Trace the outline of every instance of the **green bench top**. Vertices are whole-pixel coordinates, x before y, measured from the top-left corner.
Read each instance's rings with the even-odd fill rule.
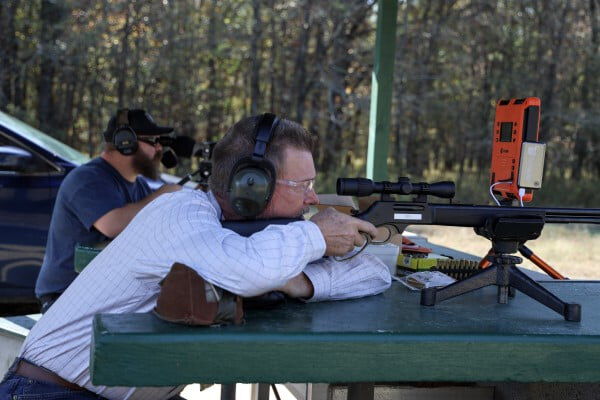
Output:
[[[451,382],[600,382],[600,281],[556,281],[541,283],[564,301],[582,303],[582,322],[565,322],[562,317],[520,293],[507,304],[497,304],[496,287],[488,287],[431,307],[419,306],[419,292],[410,291],[398,283],[382,295],[357,300],[308,304],[292,302],[273,310],[256,310],[247,312],[245,325],[207,328],[182,326],[161,321],[152,314],[103,314],[95,316],[91,360],[92,382],[98,385],[172,385],[199,382],[231,383],[236,382],[412,382],[420,381]]]

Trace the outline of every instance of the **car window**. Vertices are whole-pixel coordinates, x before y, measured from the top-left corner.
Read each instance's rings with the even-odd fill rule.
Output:
[[[48,173],[57,170],[38,155],[33,153],[5,136],[0,134],[0,174],[31,174]]]
[[[41,147],[59,156],[64,159],[72,162],[75,164],[82,164],[89,161],[89,157],[44,133],[21,121],[7,114],[0,111],[0,125],[4,126],[16,133],[35,143]]]

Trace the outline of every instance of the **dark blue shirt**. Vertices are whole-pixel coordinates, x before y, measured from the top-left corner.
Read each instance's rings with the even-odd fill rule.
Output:
[[[35,291],[37,296],[55,293],[62,293],[75,278],[77,274],[74,270],[74,248],[77,243],[86,244],[96,244],[109,239],[92,226],[98,219],[110,211],[141,200],[152,192],[147,183],[140,176],[133,183],[126,180],[118,171],[102,158],[96,158],[70,172],[61,185],[58,192],[51,220],[44,259],[37,281]]]

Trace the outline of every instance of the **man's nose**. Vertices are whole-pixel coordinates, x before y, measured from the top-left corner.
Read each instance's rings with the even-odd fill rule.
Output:
[[[304,203],[308,205],[312,205],[319,204],[318,196],[317,195],[314,189],[312,189],[307,193],[305,194]]]

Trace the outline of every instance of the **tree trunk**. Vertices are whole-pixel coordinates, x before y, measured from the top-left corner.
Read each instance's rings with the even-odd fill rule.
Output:
[[[588,156],[588,148],[597,146],[599,144],[593,142],[594,134],[600,128],[600,124],[592,122],[597,112],[593,104],[598,92],[597,76],[599,69],[598,55],[600,51],[600,24],[598,10],[599,5],[597,0],[589,0],[589,14],[591,29],[591,36],[584,69],[583,80],[581,87],[582,114],[583,120],[581,129],[576,133],[574,150],[575,154],[572,169],[572,178],[577,181],[581,178]]]
[[[56,59],[57,55],[57,50],[55,43],[61,32],[61,24],[64,12],[63,6],[51,0],[42,0],[41,4],[40,21],[41,26],[40,33],[40,71],[37,84],[37,114],[38,124],[41,130],[52,132],[54,131],[54,124],[53,117],[55,113],[53,97],[53,91]]]
[[[318,137],[320,141],[324,140],[321,130],[321,124],[322,116],[321,111],[324,107],[323,106],[322,96],[323,90],[319,89],[312,92],[308,127],[310,132]],[[322,57],[325,52],[325,46],[323,42],[323,26],[319,21],[315,33],[315,56]],[[318,169],[322,169],[323,165],[321,161],[323,156],[322,152],[323,144],[321,141],[315,149],[313,155],[319,167]]]
[[[207,108],[208,106],[207,118],[206,139],[211,140],[215,139],[219,131],[220,111],[220,101],[217,84],[219,78],[218,76],[216,55],[217,51],[217,23],[216,8],[218,5],[218,0],[213,0],[209,7],[209,23],[207,35],[209,59],[208,60],[208,69]]]
[[[18,72],[16,63],[18,48],[18,44],[15,32],[15,15],[18,5],[18,0],[11,0],[0,2],[0,19],[1,23],[0,36],[0,109],[5,109],[10,102],[14,104],[15,98],[15,85],[16,77]]]
[[[261,0],[252,0],[254,21],[251,40],[251,78],[250,87],[251,91],[250,95],[251,103],[251,114],[255,115],[259,113],[262,107],[260,87],[260,72],[262,61],[262,32],[261,9]]]
[[[357,32],[367,18],[372,3],[357,1],[354,8],[349,10],[345,13],[334,18],[335,31],[332,43],[332,56],[328,80],[328,100],[329,120],[326,132],[326,136],[322,142],[323,146],[323,165],[335,171],[340,165],[340,158],[344,144],[342,134],[343,130],[347,125],[347,118],[344,113],[344,108],[347,102],[346,88],[349,88],[348,79],[351,62],[351,56],[349,51],[359,38]]]
[[[549,63],[544,81],[543,99],[546,110],[542,119],[542,123],[548,136],[552,137],[554,129],[553,123],[550,121],[554,120],[554,96],[557,90],[557,83],[558,79],[557,74],[558,63],[562,56],[562,51],[565,35],[565,30],[568,24],[567,17],[571,9],[568,1],[563,8],[560,16],[554,15],[552,18],[553,23],[549,33],[551,39],[550,44],[551,53],[549,56]],[[559,10],[553,9],[553,14],[557,14]]]
[[[278,60],[279,42],[276,21],[275,0],[269,0],[270,19],[269,23],[271,46],[270,54],[269,71],[268,71],[270,79],[269,106],[269,110],[279,115],[277,96],[278,98],[278,90],[276,70]]]
[[[128,59],[130,58],[129,51],[129,36],[131,32],[131,23],[130,18],[131,11],[129,3],[125,3],[125,22],[122,31],[120,56],[116,58],[115,63],[117,64],[118,78],[117,88],[118,108],[124,108],[126,100],[125,97],[127,85],[127,81]]]
[[[295,87],[296,97],[296,121],[302,124],[304,116],[305,102],[307,94],[306,88],[307,72],[306,68],[309,36],[310,36],[310,27],[312,0],[305,0],[305,4],[301,5],[303,17],[299,40],[298,38],[299,46],[296,56],[295,66],[296,70],[294,74],[296,77]]]
[[[288,57],[288,48],[284,45],[281,49],[281,53],[280,57],[281,61],[280,68],[280,72],[278,75],[278,85],[280,109],[280,113],[284,115],[289,114],[291,107],[291,99],[289,94],[288,79],[288,73],[287,75],[288,67],[287,63]],[[280,37],[286,38],[287,34],[287,22],[285,18],[281,20],[280,27]]]

